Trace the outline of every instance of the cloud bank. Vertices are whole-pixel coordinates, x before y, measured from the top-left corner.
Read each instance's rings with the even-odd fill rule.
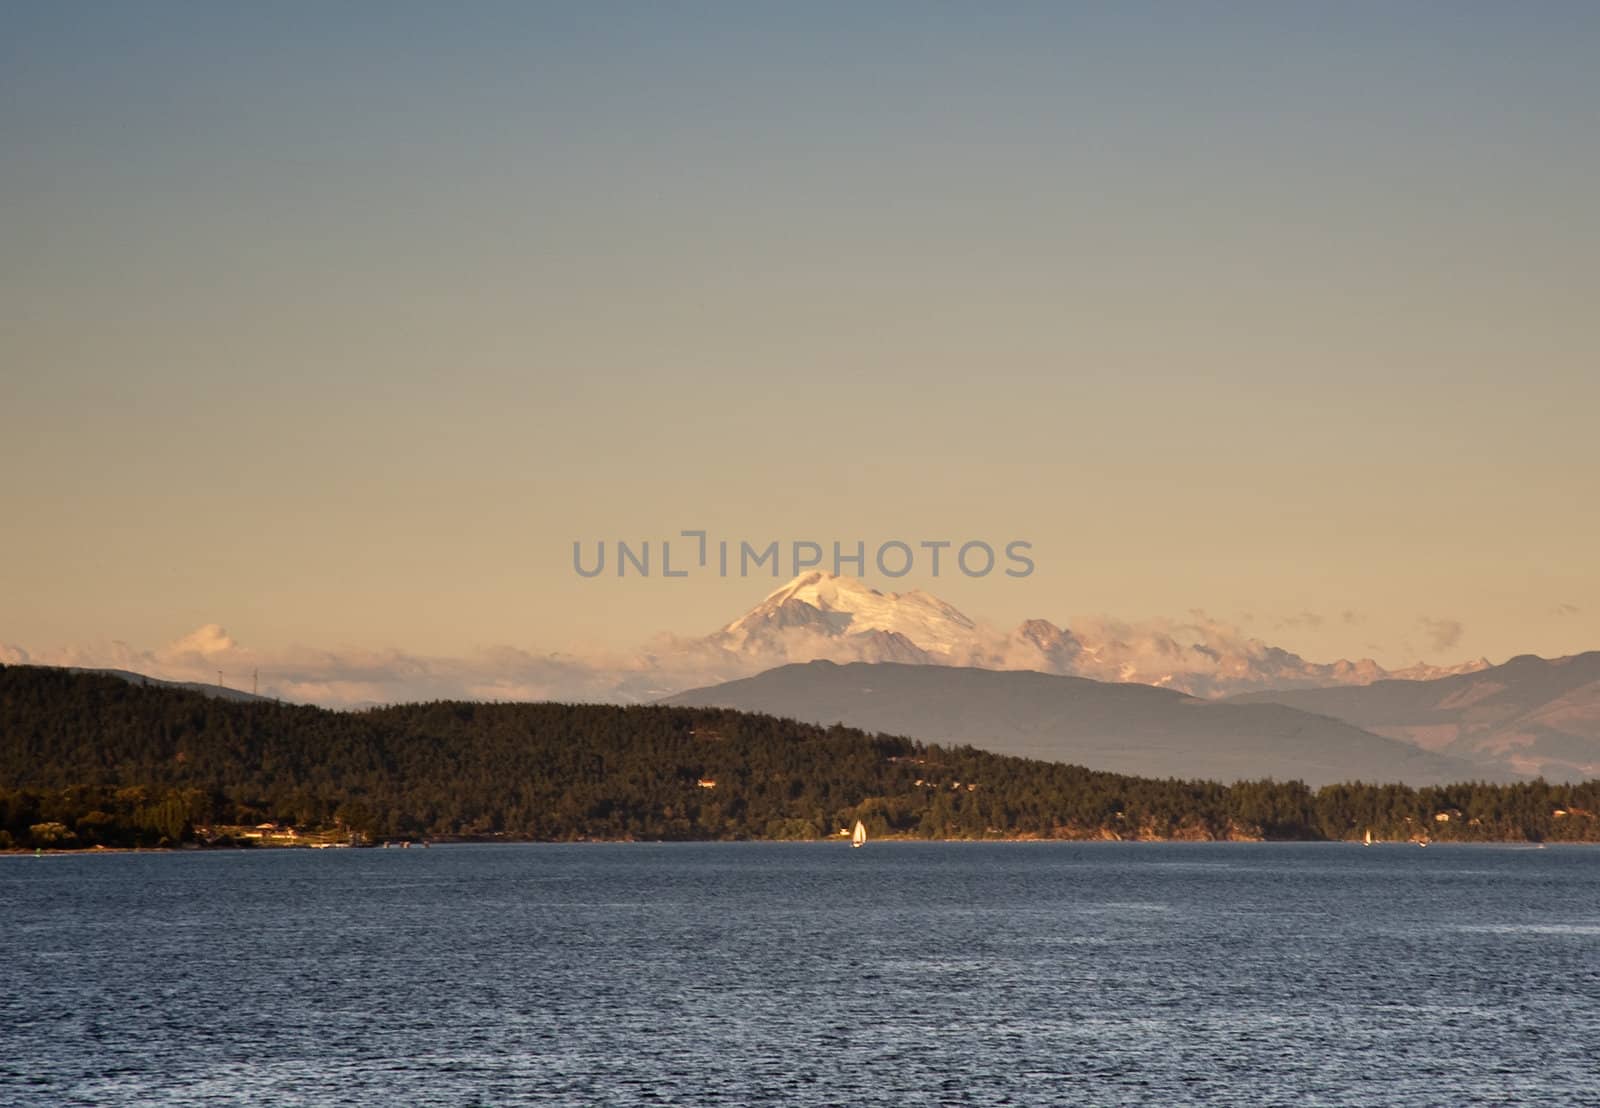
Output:
[[[1482,661],[1444,671],[1420,664],[1405,671],[1386,671],[1369,659],[1318,664],[1253,637],[1239,627],[1195,610],[1186,618],[1131,622],[1101,615],[1074,620],[1069,630],[1035,619],[1009,632],[979,624],[949,653],[931,654],[903,635],[881,632],[842,635],[801,627],[784,628],[782,634],[733,648],[714,635],[698,639],[662,634],[634,652],[582,655],[534,652],[507,645],[489,646],[459,657],[423,655],[399,649],[313,649],[257,650],[236,640],[219,624],[204,624],[161,647],[143,650],[120,640],[41,651],[0,643],[0,662],[127,670],[166,680],[224,685],[288,701],[342,708],[431,700],[640,702],[749,675],[783,664],[816,660],[926,662],[1071,674],[1106,681],[1137,681],[1211,697],[1251,689],[1368,682],[1386,676],[1430,677],[1487,665]],[[1458,621],[1424,618],[1421,622],[1437,648],[1445,649],[1459,640],[1463,629]]]
[[[633,700],[653,692],[640,667],[622,659],[578,659],[557,654],[539,655],[505,646],[490,647],[458,658],[421,655],[395,649],[365,650],[323,650],[300,647],[274,652],[256,650],[234,640],[220,624],[206,624],[156,650],[139,649],[120,641],[31,652],[16,645],[0,645],[0,661],[13,664],[36,664],[129,670],[166,680],[223,684],[247,692],[258,679],[260,694],[290,701],[349,707],[431,699],[528,700],[552,699]]]

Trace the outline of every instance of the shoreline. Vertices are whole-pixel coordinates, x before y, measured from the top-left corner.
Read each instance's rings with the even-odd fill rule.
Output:
[[[1362,839],[1259,839],[1237,838],[1216,839],[1170,838],[1049,838],[1033,836],[937,839],[887,836],[870,840],[867,845],[904,844],[954,845],[961,844],[1053,845],[1129,845],[1364,846]],[[411,843],[410,850],[437,847],[520,846],[623,846],[736,845],[851,846],[846,839],[599,839],[542,840],[489,837]],[[185,854],[389,850],[406,849],[397,843],[322,847],[303,845],[242,846],[233,844],[210,846],[193,845],[158,847],[94,847],[40,850],[12,848],[0,849],[0,857],[91,856],[139,854]],[[1406,840],[1375,841],[1371,846],[1384,848],[1451,847],[1541,850],[1549,848],[1600,846],[1600,839],[1542,841],[1506,839],[1502,840],[1432,840],[1426,843]]]

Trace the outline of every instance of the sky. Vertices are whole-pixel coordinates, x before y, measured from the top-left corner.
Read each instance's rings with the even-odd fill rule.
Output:
[[[782,582],[768,577],[579,577],[572,543],[658,542],[695,528],[731,540],[1031,542],[1032,574],[865,576],[884,589],[925,588],[986,621],[1179,618],[1198,611],[1316,660],[1370,656],[1387,665],[1600,648],[1595,413],[1600,410],[1600,6],[1586,3],[644,4],[0,4],[0,646],[14,658],[88,657],[111,642],[155,652],[211,626],[256,650],[435,656],[629,650],[654,635],[710,632]]]

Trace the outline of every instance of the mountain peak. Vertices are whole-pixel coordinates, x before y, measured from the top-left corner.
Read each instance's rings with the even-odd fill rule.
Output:
[[[933,655],[947,655],[968,645],[978,625],[952,606],[918,589],[903,594],[885,593],[856,578],[817,570],[802,574],[767,595],[760,604],[726,626],[716,636],[724,646],[739,649],[751,643],[769,643],[788,629],[801,628],[803,633],[833,640],[857,640],[854,645],[866,647],[871,640],[857,638],[875,632],[895,636],[897,657],[904,654],[904,647],[911,644]]]
[[[764,598],[763,604],[781,604],[790,599],[797,599],[821,608],[825,604],[850,603],[850,597],[883,597],[882,593],[872,588],[857,578],[814,570],[800,574]]]

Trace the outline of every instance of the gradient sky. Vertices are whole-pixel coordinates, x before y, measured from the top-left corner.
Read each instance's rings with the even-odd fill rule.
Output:
[[[936,592],[981,619],[1178,616],[1198,608],[1318,660],[1369,655],[1386,664],[1600,648],[1596,480],[1600,475],[1600,4],[1059,4],[3,4],[0,10],[0,641],[36,650],[113,638],[154,646],[213,621],[256,648],[351,645],[449,653],[497,643],[548,651],[707,631],[760,599],[771,580],[578,580],[570,568],[572,540],[661,538],[695,526],[731,538],[1032,540],[1032,578],[868,580]]]

